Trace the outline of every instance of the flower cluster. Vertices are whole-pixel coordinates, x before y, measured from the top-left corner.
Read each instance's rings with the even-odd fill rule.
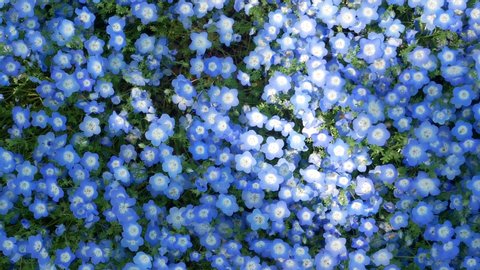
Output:
[[[71,1],[0,0],[0,239],[0,268],[81,269],[319,269],[480,269],[480,27],[480,2],[464,0],[310,1],[200,0],[158,1],[137,0]]]

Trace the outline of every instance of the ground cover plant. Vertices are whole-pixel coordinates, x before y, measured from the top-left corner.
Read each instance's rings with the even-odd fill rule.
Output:
[[[266,269],[480,269],[480,76],[480,2],[463,0],[315,0],[311,1],[231,0],[152,1],[148,0],[0,0],[0,269]]]

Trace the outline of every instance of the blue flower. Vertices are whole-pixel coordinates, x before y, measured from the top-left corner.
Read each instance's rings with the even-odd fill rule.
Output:
[[[325,250],[320,251],[315,257],[315,260],[316,270],[333,270],[338,264],[337,256]]]
[[[122,18],[117,16],[113,16],[108,19],[108,25],[106,28],[107,33],[111,36],[122,33],[125,26],[126,21],[125,18]]]
[[[47,217],[49,215],[48,208],[48,207],[45,201],[41,200],[40,199],[36,197],[33,203],[30,204],[29,209],[33,214],[35,219],[39,219],[43,217]]]
[[[145,253],[140,251],[141,252],[137,252],[133,259],[133,261],[136,265],[142,269],[150,269],[152,266],[152,257],[149,255]]]
[[[146,25],[152,22],[154,22],[158,19],[157,8],[155,4],[150,4],[146,2],[139,2],[141,3],[136,3],[132,8],[132,14],[136,17],[140,19],[142,24]]]
[[[71,168],[80,161],[80,158],[75,150],[71,144],[68,144],[68,145],[64,147],[57,150],[56,149],[55,156],[55,161],[59,164],[66,167],[67,168]]]
[[[426,145],[415,140],[410,140],[405,147],[402,152],[404,156],[404,163],[405,163],[410,166],[415,166],[427,161],[428,160],[428,156],[426,152],[427,148],[427,146]]]
[[[12,117],[14,122],[17,127],[21,129],[28,128],[30,125],[30,109],[28,108],[24,108],[26,109],[16,106],[12,109]]]
[[[300,36],[303,38],[307,38],[307,37],[315,34],[316,30],[316,24],[315,20],[312,19],[307,16],[303,16],[299,18],[294,27],[298,31]]]
[[[383,44],[381,40],[377,38],[372,40],[368,39],[361,39],[360,42],[360,51],[357,56],[359,57],[357,58],[363,59],[368,63],[372,63],[383,55],[382,44]]]
[[[255,231],[259,230],[260,229],[267,230],[269,217],[261,212],[259,209],[254,209],[253,212],[247,215],[247,220],[250,225],[250,228]]]
[[[337,23],[343,28],[348,28],[354,26],[356,23],[357,18],[356,15],[356,10],[347,8],[348,7],[342,7],[340,10],[339,14],[337,16]]]
[[[58,25],[58,30],[61,36],[66,40],[70,40],[75,34],[75,26],[73,22],[69,20],[65,19],[63,19]]]
[[[216,207],[220,209],[224,214],[228,216],[231,216],[240,209],[236,201],[236,197],[232,195],[228,195],[220,194],[216,202]]]
[[[263,60],[260,54],[252,51],[252,52],[248,53],[250,54],[244,58],[243,61],[246,65],[246,68],[249,69],[253,69],[257,70],[260,69],[260,65],[262,64]]]
[[[241,154],[239,154],[235,155],[236,170],[245,172],[246,173],[250,173],[255,165],[258,164],[256,160],[249,151],[246,151]]]
[[[361,176],[357,176],[356,181],[355,193],[361,197],[363,199],[367,199],[371,197],[375,191],[375,188],[372,181],[368,178],[363,177]]]
[[[471,139],[472,135],[472,125],[469,123],[462,120],[460,120],[456,122],[455,125],[452,130],[452,135],[459,141],[463,141],[469,139]]]
[[[393,257],[392,253],[386,249],[385,248],[379,250],[372,255],[371,258],[373,262],[376,266],[381,266],[381,265],[385,266],[389,265],[390,261]]]
[[[103,52],[103,47],[105,43],[104,41],[100,39],[95,36],[91,36],[86,42],[85,40],[84,46],[90,55],[101,55]]]
[[[117,51],[119,52],[120,51],[127,45],[126,42],[127,40],[125,34],[121,32],[121,33],[111,35],[109,40],[108,45],[112,47]]]
[[[81,124],[79,126],[81,131],[82,130],[83,131],[85,136],[87,137],[91,137],[91,136],[100,134],[101,130],[100,126],[100,122],[99,119],[95,118],[93,118],[87,115],[88,116],[85,116]]]
[[[385,125],[383,123],[375,125],[369,128],[367,139],[369,144],[373,144],[379,146],[384,146],[387,142],[390,137],[390,133],[387,129]]]
[[[265,155],[265,156],[268,160],[272,160],[276,158],[280,158],[282,157],[284,153],[283,149],[284,145],[284,141],[280,139],[276,139],[273,137],[268,137],[265,143],[262,145],[261,150]]]
[[[192,41],[189,47],[191,51],[196,51],[197,55],[201,55],[205,54],[206,49],[207,49],[211,48],[212,44],[208,39],[208,33],[206,32],[194,33],[192,32],[190,36],[190,37]]]
[[[165,157],[163,163],[162,162],[162,167],[163,171],[167,173],[170,177],[174,177],[181,173],[182,171],[182,164],[180,158],[174,155],[170,155],[172,156]]]
[[[245,73],[241,71],[238,71],[237,78],[243,86],[250,86],[250,78],[249,74]]]
[[[18,13],[18,16],[21,18],[25,18],[32,17],[34,16],[35,2],[36,1],[30,0],[19,0],[18,2],[17,0],[13,6]]]
[[[154,123],[151,123],[148,130],[145,134],[145,136],[154,146],[158,146],[164,142],[169,138],[169,131],[168,133],[169,128],[166,124],[162,123],[152,122]]]
[[[401,212],[396,212],[390,219],[390,224],[394,230],[398,230],[407,226],[408,224],[408,214]]]
[[[419,172],[416,178],[415,179],[414,186],[418,195],[424,198],[430,195],[434,196],[440,194],[440,190],[439,188],[440,182],[437,178],[433,178],[429,177],[427,173],[423,172]]]
[[[365,251],[361,249],[349,254],[349,264],[351,267],[358,267],[358,269],[366,268],[365,267],[365,266],[370,264],[370,259],[368,255],[367,255]]]
[[[55,257],[55,264],[59,266],[63,269],[69,269],[70,264],[74,261],[76,257],[72,251],[71,251],[70,247],[65,247],[67,248],[56,250]]]
[[[84,27],[82,28],[88,29],[91,27],[92,27],[96,17],[95,16],[85,5],[82,9],[75,9],[75,14],[77,14],[77,16],[74,21],[76,24],[80,24]]]
[[[456,108],[466,107],[471,105],[472,101],[476,99],[477,97],[477,93],[472,91],[472,86],[470,85],[462,85],[464,86],[455,87],[453,90],[453,96],[450,101],[454,104]]]
[[[143,33],[140,36],[135,42],[135,47],[138,53],[143,54],[147,54],[153,52],[155,44],[155,38]]]
[[[327,148],[327,151],[330,156],[330,158],[334,161],[344,161],[348,159],[350,155],[349,156],[348,150],[349,152],[349,146],[341,139],[337,139],[333,144],[329,144]]]

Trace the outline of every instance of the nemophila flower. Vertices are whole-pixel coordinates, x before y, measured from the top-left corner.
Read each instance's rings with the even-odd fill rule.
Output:
[[[417,66],[420,67],[428,61],[430,55],[430,51],[429,49],[418,46],[412,51],[408,54],[408,58],[409,60],[412,64]]]
[[[339,14],[337,16],[337,23],[343,28],[347,28],[351,27],[355,25],[357,20],[356,15],[356,10],[347,8],[348,7],[342,7],[340,10]]]
[[[359,18],[357,19],[363,23],[367,24],[371,23],[370,22],[378,19],[378,11],[377,13],[378,6],[374,5],[371,5],[367,3],[362,3],[359,9],[357,9],[356,16]]]
[[[390,138],[390,133],[387,129],[385,125],[383,123],[370,127],[367,138],[369,144],[372,144],[380,146],[384,146],[389,138]]]
[[[70,144],[66,146],[55,151],[55,161],[59,164],[66,167],[67,168],[71,168],[80,161],[80,158],[71,144]]]
[[[444,243],[450,241],[454,234],[454,230],[450,221],[446,220],[443,224],[439,224],[435,226],[435,235],[436,241],[440,241]]]
[[[458,120],[455,125],[452,129],[452,134],[458,141],[462,141],[468,139],[470,139],[472,136],[472,125],[469,123],[462,120]]]
[[[141,2],[134,5],[133,4],[132,10],[132,14],[136,17],[140,19],[142,24],[146,25],[152,22],[155,22],[158,18],[158,13],[157,8],[155,4],[151,4],[147,2]]]
[[[455,210],[459,211],[463,210],[463,199],[462,195],[451,195],[450,198],[450,208]]]
[[[111,36],[113,35],[122,33],[125,26],[125,22],[126,22],[125,18],[117,16],[110,16],[108,20],[108,25],[106,28],[107,33]]]
[[[259,109],[255,107],[250,111],[246,113],[246,117],[248,120],[248,124],[253,127],[257,127],[262,128],[265,123],[267,120],[267,116],[266,116],[258,110]]]
[[[127,40],[125,34],[123,33],[117,33],[119,34],[114,34],[110,36],[110,38],[108,42],[108,45],[112,47],[113,49],[117,51],[121,51],[127,44],[126,43]]]
[[[294,27],[299,33],[299,34],[302,38],[306,38],[315,34],[316,30],[316,21],[307,16],[303,16],[299,18]]]
[[[65,97],[69,97],[74,93],[79,91],[80,89],[80,85],[77,80],[73,75],[66,74],[66,75],[62,77],[59,81],[57,81],[55,85],[58,89],[62,91]]]
[[[473,91],[472,90],[472,86],[470,85],[462,85],[464,86],[455,87],[453,90],[453,96],[450,101],[450,102],[454,104],[456,108],[466,107],[471,105],[472,101],[476,99],[477,97],[477,93]]]
[[[467,181],[466,187],[472,192],[474,196],[480,196],[480,176],[478,175],[474,175],[471,180]]]
[[[205,66],[204,73],[211,77],[215,77],[221,74],[222,70],[222,62],[220,58],[214,56],[214,57],[207,58],[204,62]]]
[[[67,41],[71,39],[75,34],[75,26],[73,22],[67,19],[62,19],[60,23],[58,25],[58,30],[61,36]]]
[[[390,219],[390,224],[393,230],[398,230],[407,226],[408,224],[408,218],[409,218],[408,214],[401,212],[396,212]]]
[[[63,69],[71,68],[71,61],[72,57],[71,54],[68,54],[61,51],[58,51],[56,55],[55,55],[53,59],[54,63],[61,67]]]
[[[246,151],[241,154],[239,154],[235,155],[236,170],[245,172],[246,173],[251,173],[251,172],[253,168],[257,163],[256,159],[255,159],[249,151]]]
[[[477,269],[480,265],[480,258],[478,257],[470,256],[466,256],[463,260],[461,266],[468,270],[472,270]]]
[[[440,61],[443,67],[451,64],[453,64],[457,61],[458,57],[458,50],[452,49],[447,46],[444,46],[441,51],[437,53],[437,57]]]
[[[319,270],[330,270],[335,269],[335,268],[338,264],[338,256],[336,256],[327,251],[323,250],[315,256],[315,261],[316,269]]]
[[[327,218],[328,218],[331,224],[336,225],[341,224],[339,225],[344,225],[346,221],[346,217],[347,215],[346,211],[343,210],[338,207],[332,207],[331,211],[327,214]]]
[[[174,177],[181,173],[182,171],[182,165],[181,160],[178,156],[172,155],[171,156],[165,157],[163,162],[162,165],[162,170],[167,173],[170,177]]]
[[[141,252],[137,252],[133,259],[133,262],[141,269],[150,269],[152,266],[152,257],[149,255],[145,253],[140,251]]]
[[[74,21],[77,24],[81,24],[83,28],[88,29],[92,26],[94,22],[96,17],[95,16],[85,5],[82,9],[75,9],[75,14],[77,14],[77,16]]]
[[[427,150],[427,145],[426,145],[415,140],[410,140],[404,148],[402,152],[404,156],[404,161],[407,165],[411,166],[415,166],[424,162],[428,160],[428,156],[426,152]]]
[[[368,39],[361,39],[360,42],[360,51],[357,56],[359,57],[357,58],[363,59],[368,63],[373,63],[373,61],[381,57],[383,53],[382,45],[382,41],[380,39],[376,38],[372,40]]]
[[[36,5],[35,1],[31,0],[19,0],[14,3],[13,6],[18,13],[18,17],[20,18],[24,18],[33,17],[34,15],[35,3]]]
[[[356,178],[356,182],[355,193],[363,199],[367,199],[371,197],[375,191],[375,188],[372,181],[368,178],[362,177],[363,176],[359,176]]]
[[[221,76],[225,79],[227,79],[231,77],[232,75],[237,69],[236,65],[234,63],[232,58],[230,57],[225,57],[221,63]]]
[[[189,47],[191,51],[196,51],[197,55],[204,55],[206,50],[207,49],[211,48],[212,44],[208,39],[208,33],[206,32],[201,32],[199,33],[191,33],[190,37],[192,42],[191,43]]]
[[[49,119],[48,122],[54,131],[59,132],[57,131],[62,131],[66,130],[66,126],[67,118],[64,116],[56,112],[54,112]]]
[[[296,92],[290,99],[290,101],[293,106],[295,111],[307,110],[309,106],[309,102],[311,101],[311,96],[305,93],[301,92]]]
[[[337,139],[333,144],[329,144],[327,148],[327,151],[330,156],[330,158],[334,161],[339,161],[339,162],[347,160],[350,156],[348,152],[349,150],[349,146],[341,139]]]
[[[147,54],[153,52],[153,51],[155,47],[155,38],[145,34],[141,34],[141,35],[135,42],[135,47],[138,53],[143,54]]]
[[[349,261],[350,269],[365,269],[365,266],[370,264],[370,259],[368,255],[367,255],[365,251],[361,249],[349,254]],[[353,268],[356,267],[358,268]]]
[[[15,106],[12,110],[12,117],[15,124],[19,129],[28,128],[30,125],[30,109],[28,108],[24,108],[17,106]]]
[[[169,126],[164,123],[152,122],[149,127],[148,131],[145,133],[145,137],[155,146],[158,146],[164,142],[169,138]]]
[[[105,43],[104,41],[95,36],[91,36],[84,44],[85,49],[87,50],[89,55],[101,55],[103,52],[103,47]]]
[[[384,248],[379,250],[372,255],[371,258],[373,262],[376,266],[381,266],[381,265],[385,266],[389,265],[390,261],[391,260],[393,256],[391,252]]]
[[[358,229],[359,231],[364,233],[367,237],[370,237],[374,235],[379,229],[377,225],[375,220],[371,218],[365,219],[362,218],[361,221],[360,225]]]
[[[100,134],[101,130],[100,126],[100,122],[99,119],[95,118],[93,118],[87,115],[88,116],[85,116],[81,124],[79,126],[81,131],[82,130],[83,131],[85,136],[87,137],[91,137],[91,136]]]
[[[17,253],[18,255],[18,248],[19,243],[17,243],[17,239],[14,237],[7,237],[7,236],[3,231],[2,234],[0,236],[0,250],[4,255],[9,257],[14,255]]]
[[[47,203],[44,201],[36,197],[34,201],[29,205],[29,209],[33,214],[35,219],[39,219],[43,217],[47,217],[49,215]]]
[[[447,10],[445,11],[441,9],[440,9],[436,12],[435,17],[435,18],[433,22],[435,25],[437,27],[444,30],[454,30],[457,26],[458,16],[456,16],[454,12],[451,10]]]
[[[24,41],[15,41],[13,42],[12,43],[13,55],[20,57],[24,59],[27,58],[30,53],[30,49]]]
[[[228,195],[220,194],[216,202],[216,207],[220,209],[224,214],[228,216],[231,216],[240,209],[236,201],[236,197],[232,195]]]
[[[417,225],[424,226],[428,224],[434,219],[433,208],[431,205],[425,202],[419,202],[412,210],[411,216],[413,223],[414,221]]]
[[[56,250],[55,257],[55,264],[59,266],[63,269],[68,269],[70,265],[76,257],[72,251],[71,251],[70,247],[65,247],[67,248]]]
[[[249,55],[244,58],[243,61],[246,65],[246,68],[249,69],[253,69],[258,70],[263,61],[262,56],[258,53],[253,51],[249,53]]]
[[[353,121],[353,128],[357,135],[361,137],[365,137],[370,129],[372,125],[372,123],[371,118],[367,115],[363,113],[360,113]]]
[[[240,141],[241,143],[240,148],[243,150],[255,150],[259,151],[261,145],[263,141],[263,137],[262,136],[257,134],[254,130],[250,130],[240,135]]]
[[[417,128],[415,130],[415,134],[420,143],[428,143],[433,142],[437,140],[437,136],[438,130],[437,126],[431,124],[427,121],[425,121]]]
[[[251,229],[255,231],[259,230],[260,229],[266,230],[267,229],[269,224],[268,223],[269,218],[268,216],[264,214],[258,209],[254,209],[253,212],[247,215],[247,221],[249,224]]]
[[[274,137],[269,137],[265,140],[267,141],[262,145],[261,150],[265,155],[265,156],[268,160],[272,160],[276,158],[280,158],[283,156],[284,152],[283,150],[284,144],[283,140],[279,139],[275,139]]]
[[[430,195],[434,196],[439,194],[440,193],[440,189],[439,188],[440,182],[437,178],[433,178],[429,177],[427,173],[423,172],[419,172],[416,178],[415,179],[414,186],[418,195],[424,198]]]
[[[346,54],[348,51],[350,47],[350,39],[343,33],[339,33],[333,37],[329,40],[330,46],[334,53],[341,54]]]
[[[104,76],[106,68],[105,67],[104,59],[100,56],[89,56],[87,62],[87,70],[91,76],[95,79]]]

